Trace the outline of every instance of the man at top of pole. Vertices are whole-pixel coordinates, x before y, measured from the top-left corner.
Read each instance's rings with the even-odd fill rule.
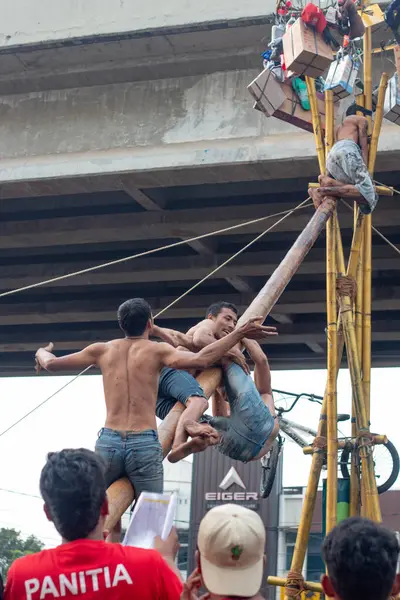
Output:
[[[363,116],[350,114],[337,129],[336,142],[328,154],[326,161],[326,167],[330,176],[319,175],[320,188],[308,189],[317,209],[325,196],[329,196],[349,199],[357,202],[362,213],[369,214],[373,211],[379,198],[376,192],[373,181],[367,169],[368,157],[368,120]]]
[[[142,491],[163,492],[163,454],[157,433],[155,410],[160,372],[163,367],[178,369],[202,369],[214,364],[228,351],[245,337],[257,339],[265,336],[271,328],[260,325],[260,318],[251,319],[219,340],[196,353],[176,349],[171,344],[151,342],[149,336],[153,330],[153,319],[151,309],[147,302],[139,297],[125,302],[118,308],[118,321],[125,337],[105,343],[95,343],[76,353],[57,358],[51,352],[53,345],[38,350],[36,354],[37,369],[43,368],[50,372],[79,371],[93,365],[99,367],[102,373],[107,414],[105,426],[101,431],[96,444],[96,452],[105,458],[107,486],[124,476],[128,477],[135,490],[136,498]]]
[[[261,458],[268,452],[279,430],[278,423],[274,418],[275,412],[272,394],[270,372],[267,358],[258,343],[249,339],[242,339],[221,361],[223,372],[223,384],[214,395],[213,417],[202,416],[208,406],[203,390],[193,376],[187,372],[174,369],[163,369],[160,381],[156,415],[163,420],[178,400],[189,407],[182,414],[178,423],[172,450],[168,457],[171,462],[176,462],[192,453],[204,450],[209,445],[216,445],[220,452],[244,463]],[[208,308],[205,319],[189,330],[186,335],[191,348],[203,348],[228,335],[236,328],[238,314],[237,308],[232,304],[225,302],[217,302]],[[242,343],[255,363],[255,381],[249,376],[250,371],[242,352]],[[276,327],[269,327],[265,335],[277,336]],[[195,422],[201,420],[200,425]],[[189,435],[192,439],[187,441]]]

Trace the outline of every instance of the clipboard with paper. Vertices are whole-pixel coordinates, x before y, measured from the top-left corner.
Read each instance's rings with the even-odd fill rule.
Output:
[[[159,494],[146,492],[142,492],[135,506],[123,541],[123,545],[133,546],[148,549],[153,548],[155,537],[160,536],[162,540],[166,540],[171,531],[175,517],[177,501],[176,494]]]

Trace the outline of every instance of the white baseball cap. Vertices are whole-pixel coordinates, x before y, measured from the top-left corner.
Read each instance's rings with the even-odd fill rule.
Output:
[[[205,586],[210,593],[218,595],[251,597],[259,592],[262,580],[264,567],[265,529],[260,516],[252,510],[233,504],[225,504],[211,509],[205,516],[200,524],[198,536],[198,546],[202,576]]]

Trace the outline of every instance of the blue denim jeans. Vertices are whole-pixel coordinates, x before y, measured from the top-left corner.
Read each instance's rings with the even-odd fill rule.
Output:
[[[173,369],[168,367],[164,367],[160,374],[157,403],[156,404],[156,413],[157,417],[163,420],[178,401],[185,405],[189,398],[195,396],[206,398],[203,390],[194,377],[185,371]]]
[[[99,434],[95,449],[96,453],[104,459],[106,467],[106,484],[108,488],[115,481],[126,476],[134,488],[136,500],[142,491],[158,493],[163,493],[163,455],[157,432],[153,430],[146,430],[138,432],[122,432],[103,427]]]
[[[224,371],[224,383],[230,406],[231,417],[212,417],[207,420],[221,435],[221,440],[217,447],[220,452],[235,460],[247,462],[255,458],[260,452],[272,432],[274,425],[274,419],[268,408],[264,403],[251,377],[244,372],[237,364],[231,363]]]

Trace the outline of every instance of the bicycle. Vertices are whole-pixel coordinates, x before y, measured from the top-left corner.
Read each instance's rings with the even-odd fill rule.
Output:
[[[307,435],[314,439],[317,435],[317,431],[283,417],[283,413],[291,412],[302,397],[322,405],[323,397],[312,394],[304,393],[296,394],[279,390],[273,390],[274,396],[281,395],[295,399],[288,408],[276,408],[277,419],[280,427],[280,431],[295,442],[302,449],[311,445],[310,440],[305,439],[299,432]],[[391,488],[399,475],[400,467],[399,455],[395,446],[388,439],[387,443],[374,446],[374,466],[376,479],[383,481],[377,487],[378,494],[382,494]],[[284,440],[279,433],[269,453],[261,459],[262,473],[260,487],[261,497],[267,498],[271,492],[275,478],[280,454],[283,448]],[[344,440],[344,446],[341,452],[339,463],[342,477],[346,479],[350,478],[351,460],[353,445],[351,438],[343,437],[338,440]],[[338,414],[338,422],[344,422],[350,420],[350,414]],[[390,460],[387,474],[383,465]],[[361,466],[357,464],[360,473]]]

